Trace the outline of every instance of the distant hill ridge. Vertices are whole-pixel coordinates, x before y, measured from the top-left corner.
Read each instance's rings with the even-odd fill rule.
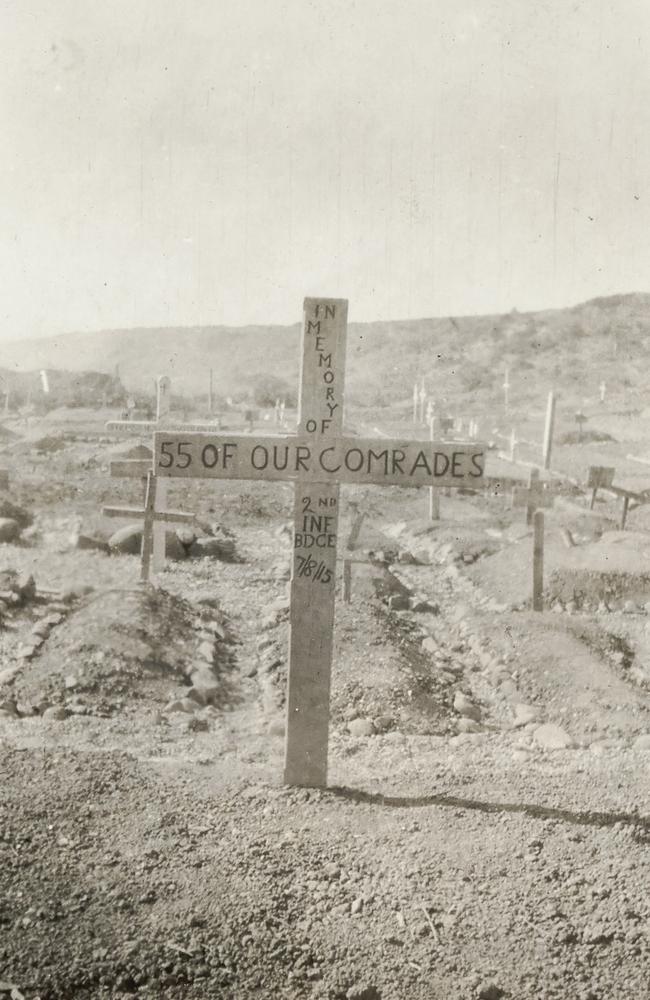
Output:
[[[456,396],[470,394],[494,382],[495,369],[511,368],[516,393],[517,371],[525,381],[527,372],[536,371],[535,382],[571,379],[574,389],[576,380],[609,377],[640,384],[639,363],[650,347],[650,293],[633,293],[599,297],[569,308],[484,316],[463,316],[351,323],[348,335],[348,390],[358,402],[372,405],[409,396],[415,378],[425,378],[430,385],[440,384]],[[223,326],[116,329],[0,343],[0,368],[18,371],[45,369],[115,373],[117,368],[123,384],[133,390],[149,389],[155,375],[169,373],[180,393],[206,394],[209,368],[213,368],[215,389],[223,394],[245,390],[259,373],[279,377],[295,387],[298,378],[300,323],[285,326]]]

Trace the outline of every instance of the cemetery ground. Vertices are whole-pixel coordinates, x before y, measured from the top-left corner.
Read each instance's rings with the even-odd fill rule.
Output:
[[[1,461],[9,468],[11,488],[1,499],[28,513],[17,539],[0,546],[0,997],[297,998],[365,1000],[622,999],[646,997],[650,975],[650,905],[648,894],[650,827],[650,511],[636,507],[621,533],[617,498],[601,494],[590,514],[586,497],[564,486],[546,517],[545,612],[530,611],[532,536],[524,508],[511,509],[506,494],[442,494],[440,521],[427,521],[427,491],[343,488],[341,541],[349,530],[354,500],[365,513],[350,604],[337,600],[328,790],[288,788],[281,784],[292,490],[288,484],[183,481],[169,486],[169,506],[196,513],[218,557],[170,559],[155,589],[139,587],[139,557],[79,547],[78,535],[101,541],[121,525],[101,518],[101,505],[141,503],[141,484],[108,477],[108,461],[137,444],[106,439],[101,414],[92,426],[15,428]],[[588,445],[588,463],[615,465],[644,485],[643,469],[623,465],[634,445],[618,429],[617,444]],[[555,448],[555,465],[575,476],[578,451],[572,444]]]

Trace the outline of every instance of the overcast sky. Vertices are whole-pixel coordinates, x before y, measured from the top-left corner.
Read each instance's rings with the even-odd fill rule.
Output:
[[[349,297],[351,319],[398,318],[558,306],[613,292],[650,289],[650,2],[644,0],[233,0],[0,0],[3,58],[0,66],[2,338],[137,325],[295,322],[306,293]]]

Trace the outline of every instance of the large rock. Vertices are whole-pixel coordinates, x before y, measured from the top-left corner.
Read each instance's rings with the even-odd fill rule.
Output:
[[[71,547],[80,550],[109,552],[109,544],[104,540],[78,533],[71,535]]]
[[[236,550],[234,541],[226,538],[205,537],[195,539],[190,548],[190,556],[194,558],[202,558],[209,557],[229,562],[234,560],[236,556]]]
[[[140,524],[129,524],[124,527],[119,529],[109,538],[108,543],[109,549],[113,552],[124,554],[139,555],[141,551],[142,544],[143,526]]]
[[[8,543],[16,541],[20,536],[20,526],[14,518],[0,517],[0,543]]]
[[[537,743],[545,749],[552,750],[569,748],[574,745],[572,737],[561,727],[551,723],[547,723],[536,728],[534,732],[534,738]]]
[[[473,701],[461,692],[457,691],[454,698],[453,706],[456,712],[468,719],[479,722],[481,717],[481,710]]]

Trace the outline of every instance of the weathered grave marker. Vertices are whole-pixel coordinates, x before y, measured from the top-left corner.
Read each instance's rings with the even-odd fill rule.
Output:
[[[435,487],[431,486],[429,489],[429,520],[440,520],[440,496],[439,492]],[[432,417],[429,423],[430,441],[435,442],[435,417]]]
[[[530,470],[528,488],[516,487],[513,491],[513,506],[517,507],[522,506],[526,506],[526,523],[530,524],[533,519],[534,512],[543,507],[550,507],[554,504],[552,495],[545,486],[539,479],[539,470],[535,468]]]
[[[550,468],[554,430],[555,412],[556,401],[554,392],[550,391],[548,397],[544,436],[543,453],[543,466],[545,470],[549,470]]]
[[[339,489],[340,483],[413,486],[482,486],[486,454],[486,446],[476,443],[430,443],[400,439],[355,438],[343,434],[343,418],[347,301],[308,298],[304,306],[298,434],[293,436],[214,435],[163,431],[155,434],[154,467],[158,476],[225,479],[288,480],[295,482],[293,564],[292,568],[286,750],[284,780],[289,784],[317,787],[326,785],[331,662],[335,595]]]
[[[534,533],[533,572],[533,611],[543,611],[543,588],[544,566],[544,512],[541,510],[537,510],[533,517]]]
[[[599,387],[600,400],[601,404],[605,402],[606,387],[606,383],[602,380]]]
[[[615,467],[609,467],[589,466],[587,487],[591,488],[592,492],[590,504],[590,510],[593,510],[595,503],[598,489],[603,488],[612,488],[615,472]]]
[[[509,391],[510,387],[509,378],[509,370],[507,367],[505,370],[505,377],[503,385],[504,395],[504,410],[507,414],[509,407]]]
[[[356,509],[356,505],[352,505],[354,509],[354,516],[346,547],[348,553],[352,553],[356,547],[363,523],[366,517],[365,512],[360,512]],[[353,560],[346,558],[343,564],[343,595],[345,603],[350,603],[352,591],[352,566]]]
[[[588,417],[581,411],[577,411],[574,416],[574,420],[578,426],[578,442],[581,443],[582,441],[583,428],[584,424],[588,421]]]
[[[154,533],[156,526],[161,526],[165,530],[167,523],[188,523],[194,519],[194,515],[176,511],[162,511],[157,508],[157,490],[161,484],[159,478],[149,471],[147,477],[147,485],[145,498],[144,509],[133,508],[107,507],[103,508],[102,512],[105,517],[113,517],[144,518],[141,554],[141,581],[146,583],[150,580],[152,558],[154,549]]]
[[[184,424],[180,422],[173,422],[171,416],[171,400],[172,396],[171,379],[167,376],[159,376],[156,382],[156,420],[146,421],[124,420],[106,422],[106,429],[124,434],[143,436],[159,428],[164,427],[193,430],[210,430],[218,427],[218,423],[203,423]],[[112,462],[109,469],[111,477],[146,479],[148,471],[152,468],[152,461],[135,459]],[[166,529],[164,523],[156,522],[154,527],[153,566],[155,572],[159,572],[164,567],[166,554]],[[167,504],[167,483],[162,481],[158,484],[155,494],[155,501],[160,509]]]

